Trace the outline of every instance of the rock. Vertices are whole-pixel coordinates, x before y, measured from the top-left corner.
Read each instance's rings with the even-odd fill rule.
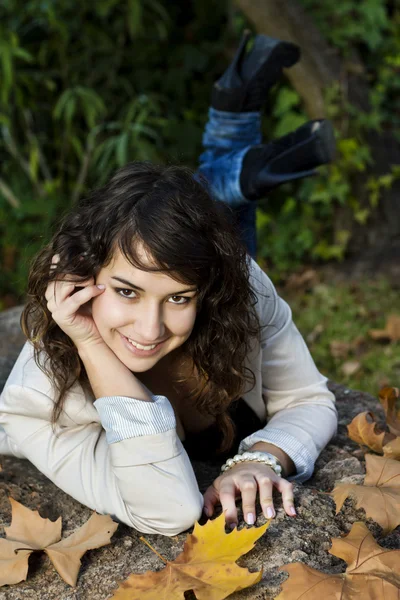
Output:
[[[339,433],[318,458],[314,477],[302,485],[294,485],[294,494],[298,517],[290,518],[284,513],[280,499],[276,496],[276,516],[266,533],[257,543],[255,548],[239,560],[238,564],[254,571],[263,569],[262,581],[255,586],[231,595],[231,599],[273,600],[280,592],[280,583],[286,579],[286,573],[277,571],[279,566],[298,561],[331,574],[342,573],[345,569],[345,562],[328,553],[332,537],[339,537],[348,533],[353,523],[359,520],[365,521],[379,543],[386,548],[400,548],[400,538],[398,529],[384,538],[378,524],[366,519],[364,510],[355,510],[353,501],[347,500],[339,514],[335,516],[335,504],[329,494],[338,480],[361,484],[365,471],[364,454],[347,436],[346,426],[358,412],[371,410],[382,419],[383,412],[377,399],[367,394],[333,383],[329,386],[336,395],[339,414]],[[124,525],[119,525],[110,545],[84,554],[76,589],[69,587],[58,575],[45,555],[34,556],[30,562],[30,569],[27,581],[11,586],[0,587],[0,600],[105,600],[111,597],[116,588],[129,574],[162,569],[164,564],[140,539],[141,533]],[[0,525],[9,526],[11,513],[9,495],[53,521],[61,514],[63,521],[63,536],[70,534],[90,517],[92,511],[60,490],[28,461],[9,457],[2,457],[3,470],[0,474]],[[21,307],[0,313],[0,382],[4,382],[24,341],[18,325]],[[172,538],[156,535],[144,535],[161,555],[173,561],[181,551],[187,534],[183,533]],[[194,467],[202,492],[208,487],[219,473],[219,465],[211,462],[194,462]],[[262,525],[266,520],[259,514],[256,525]],[[243,527],[242,515],[239,509],[241,519],[239,528]]]
[[[23,307],[22,306],[0,312],[0,390],[2,389],[9,373],[24,343],[25,337],[20,328],[19,322]]]

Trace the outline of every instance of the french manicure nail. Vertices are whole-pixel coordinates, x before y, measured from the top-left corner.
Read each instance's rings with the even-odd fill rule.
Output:
[[[296,511],[294,507],[292,505],[289,510],[290,514],[294,516],[296,515]]]
[[[99,289],[105,289],[105,285],[103,284],[98,284],[96,287]]]
[[[231,531],[232,530],[236,528],[236,523],[231,523],[229,527],[230,527]]]
[[[247,524],[252,525],[254,524],[255,518],[254,520],[254,515],[251,513],[250,512],[247,516]]]
[[[274,510],[270,507],[268,507],[267,510],[267,517],[270,518],[274,517]]]

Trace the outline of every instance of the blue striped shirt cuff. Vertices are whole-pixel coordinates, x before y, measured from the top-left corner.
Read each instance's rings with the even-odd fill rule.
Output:
[[[304,482],[312,476],[315,462],[308,449],[294,437],[288,433],[282,430],[270,428],[257,431],[250,435],[240,442],[238,452],[242,453],[246,451],[251,447],[258,442],[265,442],[273,444],[285,452],[292,460],[296,467],[297,471],[295,475],[287,477],[287,480],[292,481]]]
[[[102,397],[95,401],[94,405],[100,417],[103,428],[106,430],[106,437],[109,444],[115,443],[130,438],[155,434],[159,433],[163,433],[176,427],[176,421],[174,411],[171,404],[165,396],[152,395],[152,402],[144,401],[129,397],[119,396]]]

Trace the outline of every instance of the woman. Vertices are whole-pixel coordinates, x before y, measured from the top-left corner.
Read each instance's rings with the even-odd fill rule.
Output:
[[[273,486],[281,493],[286,514],[295,515],[292,480],[304,481],[311,476],[316,458],[336,431],[337,417],[333,396],[328,390],[292,320],[289,307],[277,294],[269,279],[248,254],[222,204],[211,199],[204,180],[198,182],[187,168],[134,163],[120,170],[105,187],[94,192],[65,217],[50,243],[37,255],[30,272],[27,303],[21,321],[28,339],[9,377],[0,400],[1,452],[28,459],[60,488],[84,504],[144,532],[174,535],[193,525],[203,511],[210,517],[219,501],[230,527],[237,525],[236,495],[242,500],[245,522],[255,523],[257,492],[264,516],[274,517]],[[234,61],[234,72],[242,81],[243,136],[227,122],[218,129],[215,122],[237,118],[233,106],[219,106],[218,85],[225,99],[238,87],[217,84],[200,172],[205,175],[217,200],[225,185],[225,199],[235,210],[243,201],[252,206],[243,189],[255,198],[277,184],[274,171],[265,159],[267,145],[258,148],[258,142],[231,149],[246,133],[258,112],[254,91],[261,85],[263,94],[291,59],[292,45],[258,35],[252,51],[246,55],[243,43]],[[238,454],[223,465],[221,473],[202,497],[189,458],[213,456],[233,457],[239,444]],[[310,125],[307,135],[295,133],[282,144],[286,149],[317,138]],[[304,156],[286,177],[304,176]],[[267,67],[273,57],[275,77],[266,77]],[[270,151],[271,164],[283,151]],[[316,155],[308,158],[309,168],[315,168]],[[231,165],[231,178],[227,177],[226,157]],[[248,152],[254,153],[252,162],[245,165]],[[242,236],[247,232],[239,220]],[[212,168],[219,159],[221,169]]]

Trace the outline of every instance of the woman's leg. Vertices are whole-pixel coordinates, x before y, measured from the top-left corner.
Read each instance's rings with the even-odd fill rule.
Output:
[[[243,158],[250,147],[261,143],[260,120],[260,112],[237,113],[221,111],[211,107],[209,111],[209,118],[203,137],[203,144],[205,151],[200,157],[200,165],[198,171],[209,183],[211,192],[214,198],[229,205],[238,224],[241,237],[252,257],[256,259],[256,228],[255,224],[256,212],[256,203],[247,200],[242,194],[240,180]]]
[[[268,90],[281,76],[284,67],[290,67],[298,61],[300,55],[299,48],[291,43],[260,35],[254,37],[251,52],[245,51],[251,36],[250,31],[245,31],[232,62],[222,76],[213,86],[209,118],[203,138],[204,153],[200,157],[199,173],[207,179],[214,198],[230,206],[238,225],[241,237],[252,257],[256,259],[256,203],[243,195],[242,174],[244,157],[251,148],[261,145],[261,110]]]
[[[220,79],[214,84],[210,111],[203,138],[204,151],[200,158],[199,174],[205,177],[214,198],[229,205],[238,224],[241,237],[252,257],[256,259],[256,200],[266,196],[269,191],[282,183],[315,174],[315,167],[332,160],[335,146],[332,125],[326,120],[311,121],[288,135],[266,144],[261,144],[261,109],[269,89],[281,76],[284,67],[288,68],[297,62],[300,55],[299,48],[290,42],[284,42],[259,34],[254,38],[252,50],[245,52],[250,33],[245,32],[233,61]]]

